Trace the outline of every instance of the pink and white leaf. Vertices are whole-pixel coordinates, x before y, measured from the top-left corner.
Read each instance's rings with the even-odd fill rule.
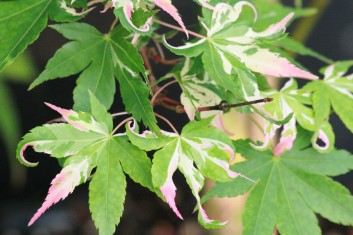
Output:
[[[218,95],[211,90],[207,88],[201,84],[200,85],[193,82],[193,78],[188,81],[183,78],[184,84],[183,88],[187,90],[186,94],[184,91],[181,95],[180,99],[190,120],[194,120],[195,114],[198,107],[218,105],[222,100]],[[201,118],[205,118],[221,113],[220,111],[208,111],[201,113]],[[187,93],[190,95],[191,96],[187,96]]]
[[[79,113],[76,112],[70,109],[71,110],[64,109],[51,104],[45,102],[46,105],[52,109],[58,112],[63,118],[63,119],[77,129],[83,131],[91,131],[99,133],[106,134],[106,130],[98,123],[91,116],[90,120],[85,121],[81,119]]]
[[[184,219],[183,218],[176,206],[175,200],[176,192],[176,187],[174,183],[172,178],[174,173],[178,167],[181,149],[180,148],[180,142],[178,139],[178,141],[175,148],[169,163],[168,165],[167,174],[167,178],[166,178],[164,183],[163,184],[160,188],[160,190],[166,201],[170,207],[174,212],[180,219]]]
[[[311,141],[314,148],[318,151],[323,153],[331,151],[334,147],[335,135],[333,131],[332,126],[327,122],[320,126],[320,127],[315,133],[313,136]],[[319,144],[318,141],[321,141],[322,144]]]
[[[44,202],[29,222],[28,226],[32,225],[44,212],[54,204],[55,204],[61,200],[65,199],[69,194],[73,192],[74,188],[80,184],[81,178],[81,171],[85,169],[80,169],[81,167],[85,168],[85,163],[80,166],[76,166],[68,165],[67,167],[63,168],[61,172],[52,180],[51,185],[49,189],[48,194]]]
[[[241,1],[236,3],[233,7],[228,4],[224,3],[218,3],[215,7],[213,12],[211,24],[211,28],[207,31],[207,36],[209,37],[215,34],[231,24],[232,23],[236,22],[239,17],[242,10],[243,6],[248,6],[253,9],[253,10],[255,14],[255,20],[257,16],[257,13],[255,7],[250,3],[245,1]]]
[[[196,199],[199,216],[198,217],[200,221],[200,223],[206,227],[211,227],[215,228],[216,227],[220,227],[224,226],[227,222],[221,222],[209,219],[205,211],[202,207],[200,198],[199,193],[201,190],[204,184],[204,178],[202,174],[194,167],[193,162],[189,157],[184,154],[181,154],[179,164],[179,168],[185,177],[188,184],[195,198]]]
[[[277,77],[295,77],[308,79],[313,80],[318,78],[318,77],[297,67],[289,62],[288,60],[282,57],[278,54],[270,51],[267,49],[259,47],[255,45],[249,46],[230,44],[225,46],[217,45],[219,48],[232,54],[240,60],[247,67],[251,70],[262,74]]]
[[[281,135],[279,143],[275,147],[273,152],[275,156],[277,156],[281,155],[292,148],[293,146],[294,141],[296,137],[297,132],[296,127],[296,122],[295,118],[292,117],[292,118],[289,122],[284,125],[283,124],[283,129]]]
[[[232,148],[222,142],[216,140],[203,138],[197,138],[198,141],[201,141],[201,144],[194,141],[190,139],[183,138],[184,141],[195,150],[196,150],[199,155],[202,159],[203,163],[206,164],[206,161],[209,161],[216,165],[219,170],[225,172],[228,176],[230,178],[235,178],[240,175],[239,174],[230,170],[229,166],[230,168],[229,162],[222,160],[210,155],[208,151],[211,147],[215,146],[221,149],[227,153],[230,162],[234,157],[234,152]],[[205,166],[202,166],[198,165],[199,168],[203,168]]]
[[[268,28],[261,32],[256,32],[251,29],[253,28],[249,28],[249,29],[243,36],[230,37],[225,38],[229,41],[237,43],[246,44],[250,44],[255,43],[255,40],[259,38],[266,38],[281,33],[285,33],[287,23],[291,20],[294,15],[294,13],[290,13],[279,22],[271,25]]]
[[[80,11],[82,12],[77,12],[75,8],[72,8],[68,6],[67,5],[65,0],[61,0],[60,7],[60,8],[64,9],[67,13],[72,15],[75,16],[81,16],[88,13],[94,9],[96,7],[92,7],[86,10]],[[75,2],[75,0],[73,0],[71,4]]]
[[[187,36],[188,37],[189,37],[188,32],[178,12],[178,11],[174,5],[173,6],[170,0],[152,0],[153,2],[154,3],[164,11],[168,13],[169,15],[173,17],[173,18],[181,27]]]

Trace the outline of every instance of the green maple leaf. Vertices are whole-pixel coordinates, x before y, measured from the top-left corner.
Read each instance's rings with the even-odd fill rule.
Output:
[[[235,171],[240,171],[257,181],[255,185],[241,178],[237,178],[233,182],[219,183],[206,194],[203,200],[215,197],[233,197],[243,194],[251,189],[243,214],[244,234],[271,235],[276,227],[281,235],[308,234],[312,235],[321,233],[315,213],[317,213],[333,222],[348,225],[353,225],[353,198],[347,189],[337,182],[328,177],[344,174],[353,168],[353,156],[344,150],[334,150],[327,154],[320,154],[316,150],[306,147],[311,136],[302,132],[294,147],[283,155],[276,157],[269,151],[260,152],[255,150],[245,141],[236,141],[235,145],[240,154],[245,157],[246,161],[235,165],[230,168]]]
[[[111,106],[114,98],[115,90],[115,78],[119,81],[121,94],[125,105],[125,109],[133,115],[138,121],[142,120],[146,126],[155,131],[159,131],[151,105],[148,98],[149,90],[147,86],[140,77],[146,74],[142,59],[136,48],[119,34],[122,30],[118,27],[107,35],[102,34],[92,26],[82,23],[71,23],[67,24],[50,26],[72,41],[66,44],[56,52],[56,54],[49,61],[45,69],[31,85],[30,89],[48,80],[70,76],[81,72],[77,81],[77,85],[74,91],[74,109],[81,111],[89,111],[89,96],[88,91],[91,91],[107,109]]]
[[[348,129],[353,133],[353,121],[351,117],[353,110],[353,74],[345,75],[350,67],[353,66],[353,61],[341,61],[322,69],[321,71],[324,75],[324,79],[311,82],[306,85],[302,90],[304,92],[312,92],[312,103],[315,115],[315,121],[318,126],[327,126],[327,123],[332,110],[336,113]],[[316,135],[325,142],[330,138],[323,131]]]
[[[154,187],[159,189],[168,204],[178,217],[182,219],[182,216],[178,210],[175,202],[176,188],[172,178],[175,171],[179,169],[184,176],[197,202],[197,207],[199,211],[198,217],[199,223],[208,228],[215,228],[223,226],[225,223],[218,221],[209,219],[201,205],[200,201],[199,192],[202,188],[204,184],[205,177],[220,181],[228,181],[240,175],[229,170],[229,160],[234,157],[233,147],[231,142],[225,134],[216,128],[209,127],[212,117],[198,121],[193,121],[186,125],[180,135],[174,133],[162,132],[163,137],[158,137],[151,132],[147,131],[141,134],[136,133],[133,127],[127,126],[127,133],[130,140],[133,144],[146,151],[155,150],[152,168],[152,180]]]
[[[7,65],[11,63],[16,57],[19,54],[30,44],[37,39],[41,31],[46,27],[48,19],[49,19],[59,22],[64,22],[76,20],[82,17],[82,14],[73,15],[67,12],[63,5],[61,0],[18,0],[14,1],[0,1],[0,39],[1,43],[0,58],[0,72]]]
[[[201,24],[207,30],[207,37],[199,36],[201,39],[185,44],[184,46],[176,47],[169,45],[164,38],[164,43],[166,47],[176,54],[190,57],[194,57],[202,54],[202,59],[205,69],[216,83],[224,89],[232,92],[235,96],[248,99],[249,97],[258,96],[258,92],[257,79],[254,72],[277,77],[283,77],[290,76],[311,79],[316,79],[317,77],[307,72],[302,70],[289,62],[286,58],[282,57],[276,52],[272,52],[266,42],[276,40],[284,36],[285,26],[294,14],[290,13],[279,22],[271,25],[266,29],[260,32],[256,32],[250,27],[239,22],[240,14],[245,6],[251,7],[256,12],[254,6],[248,2],[240,1],[233,6],[224,3],[220,3],[215,6],[210,23],[205,20],[201,20]]]
[[[101,234],[113,234],[122,214],[126,191],[126,185],[125,172],[131,179],[154,192],[151,178],[151,162],[146,153],[128,142],[124,134],[112,135],[113,126],[112,117],[106,110],[104,106],[90,93],[90,105],[91,113],[76,112],[71,110],[62,109],[52,105],[47,105],[61,114],[68,124],[49,124],[35,128],[23,137],[17,148],[17,157],[20,162],[28,166],[33,166],[37,164],[28,162],[24,157],[24,150],[31,145],[36,152],[49,154],[53,157],[64,159],[63,169],[53,180],[47,196],[42,206],[32,218],[29,225],[35,222],[49,207],[68,196],[78,186],[92,177],[89,188],[89,203],[92,216],[96,226]],[[96,169],[95,175],[91,175],[93,169]]]

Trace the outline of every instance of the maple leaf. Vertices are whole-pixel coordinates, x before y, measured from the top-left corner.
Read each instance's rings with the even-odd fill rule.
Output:
[[[66,22],[76,20],[82,17],[82,15],[73,15],[67,12],[62,6],[63,0],[20,0],[16,1],[0,1],[0,30],[1,40],[0,63],[0,72],[7,65],[11,63],[27,46],[37,39],[42,30],[46,27],[48,19],[58,22]]]
[[[34,151],[49,154],[53,157],[64,159],[64,167],[51,183],[47,197],[42,205],[31,219],[29,225],[33,224],[48,208],[59,201],[64,199],[73,191],[75,187],[86,181],[89,177],[93,178],[89,186],[89,204],[91,213],[96,226],[101,234],[113,234],[122,214],[126,191],[126,184],[125,173],[129,175],[131,179],[154,192],[151,177],[151,162],[146,153],[128,142],[123,133],[112,135],[113,124],[112,117],[93,95],[89,92],[91,113],[77,112],[56,107],[52,105],[48,105],[61,114],[68,124],[49,124],[35,128],[29,132],[17,146],[17,157],[20,162],[28,166],[36,166],[24,159],[24,151],[29,146],[33,146]],[[92,170],[96,168],[95,174],[91,175]]]
[[[297,77],[309,79],[317,79],[317,76],[303,70],[290,63],[286,58],[280,56],[278,53],[272,52],[266,46],[265,39],[275,40],[284,34],[286,23],[293,17],[293,13],[290,13],[279,22],[271,25],[266,29],[261,32],[256,32],[250,27],[239,24],[237,21],[244,6],[249,6],[256,12],[254,7],[250,2],[240,1],[233,6],[223,3],[219,3],[216,5],[212,15],[212,19],[208,26],[203,20],[201,23],[207,32],[207,36],[192,43],[186,43],[184,46],[176,47],[170,45],[163,39],[164,45],[170,50],[176,54],[191,57],[195,57],[202,53],[203,64],[205,69],[216,83],[225,89],[230,91],[239,96],[239,91],[242,98],[255,97],[259,95],[256,79],[254,72],[277,77]]]
[[[125,28],[135,33],[142,35],[147,35],[151,33],[150,21],[146,21],[144,25],[140,27],[138,27],[133,23],[132,19],[132,13],[136,10],[140,9],[149,10],[144,6],[152,3],[156,5],[164,11],[168,13],[181,27],[184,31],[188,38],[188,33],[184,24],[177,10],[170,0],[155,0],[145,1],[123,0],[112,0],[114,8],[115,8],[114,13],[118,17]],[[140,3],[143,2],[144,4]]]
[[[347,189],[327,176],[335,176],[343,174],[353,169],[353,156],[344,150],[334,150],[327,154],[321,154],[311,148],[305,148],[310,143],[311,133],[301,133],[293,148],[283,155],[276,157],[269,151],[259,152],[252,148],[247,141],[235,141],[236,150],[247,160],[230,167],[234,171],[245,171],[248,176],[257,181],[255,185],[241,178],[237,178],[232,182],[217,183],[204,197],[203,201],[215,197],[235,197],[251,190],[246,202],[243,214],[243,234],[262,234],[266,235],[273,234],[275,227],[282,235],[291,234],[321,234],[320,228],[315,213],[317,213],[333,222],[348,225],[353,225],[353,198]]]
[[[132,113],[136,120],[141,121],[152,130],[156,131],[159,130],[150,102],[148,98],[149,94],[148,88],[142,79],[146,73],[141,56],[136,48],[119,34],[122,30],[118,27],[107,35],[103,35],[96,28],[84,23],[70,23],[50,26],[72,41],[66,44],[56,52],[54,56],[50,59],[45,69],[31,85],[30,90],[45,81],[60,78],[67,77],[81,72],[74,90],[74,109],[81,111],[89,111],[89,96],[88,91],[91,91],[107,109],[111,106],[114,98],[115,88],[115,78],[119,81],[120,89],[125,107],[128,112]],[[77,61],[77,57],[82,58]]]
[[[353,74],[345,75],[350,67],[353,66],[353,61],[341,61],[324,68],[320,71],[324,74],[324,79],[311,82],[306,85],[302,90],[302,92],[308,92],[312,93],[312,101],[315,117],[315,122],[320,128],[313,139],[313,143],[316,148],[321,151],[326,151],[330,150],[329,146],[332,141],[334,135],[331,126],[327,123],[332,110],[336,113],[348,129],[353,133],[353,122],[351,116],[353,109]],[[324,142],[325,146],[319,146],[315,141],[319,138]],[[325,130],[329,129],[329,131]]]
[[[181,135],[167,132],[161,132],[165,136],[157,138],[156,135],[148,131],[141,134],[136,133],[133,127],[127,127],[127,134],[130,140],[133,144],[146,151],[157,150],[154,154],[152,169],[152,181],[154,186],[160,190],[166,201],[178,217],[182,219],[182,216],[178,210],[175,202],[176,188],[172,178],[175,171],[179,169],[184,176],[197,202],[197,207],[199,211],[198,218],[200,223],[207,228],[214,228],[223,226],[225,223],[209,219],[206,214],[200,202],[199,192],[203,186],[205,177],[220,181],[228,181],[236,177],[241,174],[229,170],[229,162],[234,156],[234,151],[231,142],[227,136],[216,128],[209,127],[212,117],[198,121],[192,121],[184,127]],[[196,164],[197,168],[193,165]]]
[[[284,124],[281,133],[279,143],[275,146],[273,151],[275,155],[280,155],[292,148],[293,143],[297,135],[297,123],[302,127],[307,130],[315,132],[314,136],[312,138],[313,147],[317,148],[316,141],[318,133],[324,133],[327,138],[325,141],[326,146],[325,147],[326,151],[331,151],[334,147],[334,134],[330,125],[327,121],[319,126],[315,120],[313,109],[306,105],[311,105],[311,97],[309,93],[298,90],[298,86],[296,80],[290,79],[281,89],[280,91],[272,90],[264,91],[262,95],[273,98],[272,104],[264,104],[262,107],[265,112],[270,116],[274,118],[283,119],[289,115],[293,114],[288,123]],[[271,146],[276,131],[282,126],[264,119],[264,131],[265,137],[263,143],[260,145],[252,145],[258,149],[265,149]]]

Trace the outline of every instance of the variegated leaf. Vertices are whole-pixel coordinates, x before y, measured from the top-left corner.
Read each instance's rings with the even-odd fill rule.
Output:
[[[317,76],[305,71],[293,64],[279,53],[271,51],[263,40],[270,38],[273,40],[284,35],[287,23],[293,17],[293,13],[289,14],[280,21],[271,25],[266,29],[261,32],[256,32],[249,26],[238,24],[237,21],[244,7],[250,7],[255,13],[255,21],[256,19],[256,10],[251,3],[244,1],[239,1],[234,6],[224,3],[218,3],[215,7],[213,12],[212,19],[209,25],[202,21],[201,22],[207,33],[207,36],[191,43],[178,47],[170,46],[164,38],[164,45],[173,52],[179,55],[190,56],[196,56],[203,53],[203,61],[205,69],[216,83],[225,89],[231,91],[237,96],[241,95],[242,98],[248,99],[252,97],[258,97],[258,89],[256,79],[253,72],[276,77],[296,77],[310,79],[317,79]]]
[[[266,92],[262,95],[268,96],[273,98],[272,102],[263,105],[263,109],[273,118],[283,119],[290,114],[293,113],[291,120],[287,123],[283,125],[283,129],[280,138],[279,143],[274,147],[274,155],[281,155],[287,150],[291,149],[297,133],[296,126],[296,122],[305,129],[312,131],[318,131],[315,122],[313,110],[304,104],[310,102],[310,97],[306,94],[298,94],[297,83],[291,78],[283,87],[280,91],[272,91]],[[281,126],[271,123],[264,119],[264,128],[265,138],[261,146],[254,146],[258,149],[263,149],[271,146],[275,133]]]
[[[163,132],[164,137],[160,138],[152,134],[138,134],[131,128],[127,128],[127,133],[131,142],[141,149],[156,150],[153,161],[152,170],[152,181],[155,187],[159,189],[169,205],[178,217],[182,219],[182,216],[177,208],[175,201],[176,191],[176,187],[172,179],[174,172],[178,169],[182,172],[194,195],[197,201],[197,206],[199,210],[199,221],[206,227],[218,227],[224,225],[220,221],[209,220],[202,207],[198,193],[202,189],[204,181],[204,176],[219,181],[228,181],[238,176],[239,174],[229,169],[229,162],[234,156],[234,151],[231,143],[225,134],[214,128],[208,127],[212,119],[208,118],[198,122],[192,121],[184,127],[181,135]],[[163,141],[165,145],[150,145],[159,139],[169,139],[169,141]],[[195,163],[197,168],[193,167]]]

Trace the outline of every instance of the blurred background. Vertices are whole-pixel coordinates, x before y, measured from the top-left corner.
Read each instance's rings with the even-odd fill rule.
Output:
[[[56,160],[46,155],[37,154],[29,149],[25,152],[29,159],[41,162],[36,168],[27,168],[19,164],[15,158],[16,146],[21,137],[31,129],[56,118],[57,114],[46,107],[43,102],[48,102],[64,108],[72,108],[72,92],[75,85],[75,77],[56,80],[45,83],[31,91],[27,91],[28,86],[44,68],[47,62],[66,40],[52,29],[45,29],[39,39],[0,75],[0,223],[0,234],[4,235],[89,234],[97,234],[89,215],[87,195],[87,184],[80,186],[66,199],[51,208],[31,227],[27,227],[28,221],[40,206],[46,195],[51,181],[60,170]],[[237,234],[241,234],[240,216],[244,198],[215,200],[211,202],[221,207],[207,205],[213,218],[229,220],[230,226],[222,230],[205,231],[198,225],[196,216],[193,212],[195,202],[181,175],[175,174],[178,188],[177,204],[182,204],[181,213],[186,216],[184,221],[180,221],[172,212],[167,205],[147,190],[129,180],[124,214],[115,234],[130,235],[161,235]],[[289,0],[282,2],[288,5],[301,2],[306,6],[319,7],[318,14],[298,22],[289,28],[291,35],[303,42],[309,47],[334,60],[342,60],[353,59],[353,0],[316,0],[308,1]],[[173,2],[179,10],[188,28],[192,30],[197,24],[198,6],[191,1],[174,1]],[[331,116],[336,136],[336,147],[353,152],[352,135],[336,117]],[[112,13],[101,14],[97,9],[84,20],[94,25],[103,32],[107,32],[113,19]],[[324,220],[320,220],[325,235],[344,235],[353,234],[353,229],[332,224]],[[157,111],[168,117],[180,128],[187,120],[186,114],[179,114],[157,107]],[[318,69],[325,64],[315,59],[306,57],[298,57],[299,61],[312,72],[318,74]],[[353,173],[336,178],[353,192]],[[169,68],[157,67],[155,71],[156,78],[163,75]],[[122,111],[121,103],[118,99],[112,108],[112,112]],[[161,12],[160,17],[166,21],[172,22],[170,17]],[[228,122],[228,127],[236,129],[236,125]],[[177,99],[178,93],[173,88],[174,95]]]

